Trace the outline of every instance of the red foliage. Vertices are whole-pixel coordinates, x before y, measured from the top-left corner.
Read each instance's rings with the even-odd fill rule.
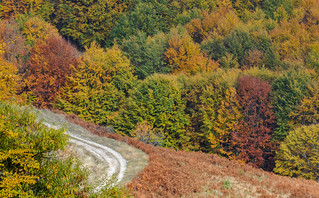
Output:
[[[276,146],[274,142],[272,142],[272,134],[275,123],[275,119],[270,102],[269,94],[271,89],[269,83],[250,76],[240,77],[238,84],[238,90],[237,90],[239,102],[242,107],[242,111],[244,118],[238,125],[238,130],[232,135],[232,142],[235,152],[233,153],[237,154],[236,159],[246,162],[254,166],[269,170],[273,169],[273,157]]]
[[[40,41],[32,48],[31,53],[30,59],[25,73],[24,74],[24,80],[25,86],[23,91],[29,93],[34,97],[34,105],[40,107],[50,107],[55,100],[57,95],[59,91],[65,84],[67,80],[67,76],[71,75],[73,71],[73,66],[77,65],[79,58],[79,52],[71,44],[67,42],[61,37],[55,35],[51,35],[45,42]]]

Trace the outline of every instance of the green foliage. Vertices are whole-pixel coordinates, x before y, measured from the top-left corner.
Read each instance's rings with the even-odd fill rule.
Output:
[[[198,12],[203,9],[211,10],[216,7],[216,2],[213,0],[186,0],[181,1],[181,0],[176,1],[170,0],[139,0],[135,1],[132,9],[121,17],[112,30],[112,38],[115,38],[120,44],[123,39],[127,39],[131,35],[136,35],[138,31],[145,32],[147,36],[151,36],[160,31],[163,32],[168,32],[174,25],[178,25],[179,23],[184,24],[190,20],[199,16]]]
[[[60,0],[55,3],[57,4],[53,15],[52,16],[52,20],[62,35],[67,37],[82,47],[86,45],[88,46],[91,42],[95,41],[102,46],[106,46],[110,43],[109,41],[110,31],[119,17],[121,13],[125,11],[129,5],[131,1],[121,0],[79,0]]]
[[[138,32],[136,36],[131,36],[128,40],[124,40],[122,44],[123,50],[130,60],[135,67],[135,73],[140,79],[144,79],[148,76],[154,73],[161,73],[166,74],[170,72],[171,68],[165,63],[164,59],[164,53],[167,46],[168,42],[167,36],[163,33],[159,33],[152,37],[147,37],[145,32]]]
[[[160,31],[168,32],[168,27],[163,18],[163,14],[159,12],[160,10],[156,8],[154,4],[150,2],[145,3],[139,3],[129,12],[121,17],[118,23],[116,23],[111,32],[111,38],[116,39],[120,44],[123,39],[127,39],[132,35],[136,35],[140,31],[144,33],[148,36],[151,36]]]
[[[181,97],[181,87],[173,76],[168,76],[156,74],[151,76],[150,76],[140,83],[130,92],[130,96],[126,101],[125,105],[119,110],[118,116],[114,118],[114,125],[118,131],[121,131],[126,134],[130,134],[132,130],[136,129],[136,125],[145,121],[154,129],[155,127],[159,132],[159,133],[165,137],[163,144],[168,147],[181,148],[185,147],[189,140],[189,138],[186,133],[185,127],[189,124],[189,117],[184,113],[185,107],[185,102]]]
[[[226,139],[229,137],[231,129],[231,123],[234,124],[232,116],[236,117],[239,115],[233,111],[239,108],[236,105],[236,98],[226,97],[234,94],[233,88],[237,82],[238,75],[240,74],[240,70],[230,70],[226,72],[221,69],[217,69],[216,71],[208,73],[202,73],[192,76],[179,75],[178,79],[183,85],[182,95],[186,102],[185,112],[190,118],[190,126],[187,128],[188,134],[191,138],[192,142],[193,150],[199,150],[207,152],[216,152],[226,157],[227,155],[224,151],[228,151]],[[226,114],[230,112],[232,114]]]
[[[79,169],[74,160],[70,158],[61,161],[57,158],[56,151],[64,149],[67,144],[67,136],[63,134],[64,130],[49,129],[42,124],[35,122],[36,118],[35,114],[31,113],[30,109],[11,105],[4,103],[0,103],[0,135],[1,139],[0,150],[0,197],[14,197],[21,196],[25,197],[46,196],[50,197],[55,196],[59,197],[72,196],[83,193],[87,190],[85,186],[85,175],[83,171]],[[78,185],[82,183],[84,189]]]
[[[303,126],[294,130],[289,132],[289,134],[281,144],[279,149],[276,155],[276,166],[274,171],[279,174],[292,177],[299,177],[319,181],[319,172],[318,168],[319,158],[319,125],[313,125],[309,126]]]
[[[72,112],[87,120],[100,124],[107,125],[109,119],[113,112],[117,111],[122,103],[128,90],[133,86],[135,79],[132,73],[132,68],[130,65],[129,61],[116,46],[110,49],[105,50],[101,48],[96,44],[92,42],[90,48],[86,48],[86,52],[82,55],[82,60],[76,68],[75,72],[72,76],[68,76],[68,82],[61,93],[59,101],[56,105],[57,107],[62,109],[66,112]]]
[[[289,119],[289,114],[296,110],[296,108],[300,105],[300,101],[305,97],[309,95],[308,84],[311,83],[309,75],[308,75],[303,72],[299,72],[291,71],[281,76],[272,84],[273,98],[273,105],[278,127],[276,129],[274,133],[275,134],[275,138],[279,140],[283,140],[291,129],[291,125],[289,123],[290,117]]]

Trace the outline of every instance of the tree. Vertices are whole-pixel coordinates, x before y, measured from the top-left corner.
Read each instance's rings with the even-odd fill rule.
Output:
[[[23,76],[24,83],[22,91],[28,94],[34,105],[40,107],[50,107],[55,100],[58,94],[61,89],[65,84],[67,80],[67,76],[70,76],[73,71],[73,67],[75,67],[78,61],[79,55],[78,51],[70,44],[60,37],[55,35],[51,35],[45,42],[40,41],[32,48],[30,58],[28,62],[27,68]]]
[[[142,32],[149,36],[154,36],[157,32],[162,31],[167,32],[169,27],[165,22],[163,18],[163,13],[160,13],[158,8],[156,8],[154,4],[150,2],[143,2],[136,4],[132,10],[122,16],[112,29],[111,34],[111,38],[116,39],[120,43],[122,43],[123,39],[128,39],[132,35],[137,35],[138,32]]]
[[[203,125],[201,131],[206,133],[211,147],[211,151],[218,154],[232,159],[234,154],[231,143],[231,139],[232,135],[236,132],[238,125],[242,117],[240,110],[239,102],[236,98],[236,89],[232,87],[226,89],[221,87],[217,88],[212,86],[208,86],[204,91],[201,98],[203,104],[201,109],[202,113],[203,121]]]
[[[233,116],[237,118],[239,116],[236,111],[237,99],[232,97],[226,98],[226,95],[232,96],[234,87],[237,82],[238,75],[241,73],[240,70],[230,70],[226,71],[218,68],[216,71],[205,73],[199,73],[195,75],[189,76],[182,74],[178,75],[178,80],[183,86],[182,93],[182,97],[186,102],[185,113],[190,117],[190,125],[186,128],[188,136],[191,138],[192,150],[199,150],[205,152],[214,152],[226,156],[226,153],[218,152],[223,149],[226,151],[227,144],[218,144],[227,139],[227,135],[231,135],[230,128],[224,128],[225,125],[232,122],[235,124],[232,120]],[[223,134],[218,135],[215,128],[220,128],[219,133],[222,130],[226,131],[223,137]],[[216,135],[217,143],[212,149],[212,139]],[[223,109],[224,107],[228,109]]]
[[[52,10],[52,5],[50,1],[38,0],[2,0],[0,4],[0,14],[1,12],[0,16],[3,18],[8,19],[8,18],[17,16],[19,14],[25,14],[29,12],[34,12],[42,15],[46,17],[51,14]]]
[[[194,43],[191,38],[187,33],[184,33],[180,36],[177,29],[172,29],[171,36],[168,42],[169,46],[165,53],[165,59],[172,69],[172,73],[178,73],[182,72],[186,74],[194,74],[198,72],[206,72],[214,70],[218,67],[218,63],[213,61],[209,58],[205,57],[203,53],[201,53],[200,49],[198,44]]]
[[[234,131],[231,141],[233,148],[233,152],[235,156],[235,159],[242,161],[267,170],[271,170],[272,168],[273,157],[276,146],[272,139],[273,130],[275,126],[275,119],[274,114],[270,105],[270,87],[269,83],[250,76],[244,76],[239,79],[238,84],[238,91],[237,89],[239,103],[242,108],[243,119],[238,123],[238,130]]]
[[[17,92],[19,88],[20,77],[18,75],[18,70],[16,66],[9,62],[3,59],[3,58],[0,53],[0,101],[7,100],[14,97],[17,97]]]
[[[224,37],[229,35],[235,28],[239,23],[240,22],[238,17],[234,12],[230,5],[223,5],[221,6],[210,13],[206,11],[202,11],[201,16],[201,17],[193,19],[185,26],[188,32],[196,43],[200,43],[205,40],[209,38],[212,35],[216,35]]]
[[[272,85],[273,96],[272,102],[277,122],[277,126],[275,130],[274,135],[275,139],[280,140],[284,140],[288,133],[291,129],[289,114],[295,111],[298,106],[300,105],[300,101],[305,97],[309,96],[308,84],[311,84],[310,77],[308,74],[301,72],[298,73],[293,71],[290,71],[281,76],[277,79],[276,79]]]
[[[53,26],[49,23],[45,21],[40,17],[39,16],[35,16],[28,14],[24,14],[26,15],[20,15],[17,19],[18,22],[20,26],[21,32],[23,35],[25,39],[25,45],[30,45],[28,46],[33,47],[35,45],[38,40],[40,40],[43,42],[47,39],[52,35],[58,36],[58,30]]]
[[[129,61],[116,46],[110,49],[105,50],[101,48],[95,43],[93,42],[89,48],[86,48],[86,52],[83,54],[82,59],[78,65],[75,72],[71,76],[67,76],[68,82],[62,90],[56,105],[57,107],[62,109],[66,112],[72,112],[89,121],[92,121],[98,124],[107,125],[110,118],[114,112],[118,111],[125,98],[125,96],[130,88],[134,86],[134,82],[136,79],[133,75],[133,71]]]
[[[185,129],[189,124],[189,118],[185,113],[185,102],[181,97],[181,87],[173,76],[169,76],[157,74],[148,77],[142,81],[130,92],[130,96],[114,118],[113,120],[114,126],[117,130],[129,135],[135,129],[137,124],[145,122],[152,128],[158,131],[160,136],[164,136],[163,146],[177,148],[186,148],[189,142],[189,138]]]
[[[81,47],[88,46],[91,42],[95,41],[104,47],[110,44],[109,41],[110,32],[121,13],[126,11],[131,1],[121,0],[79,0],[59,0],[56,4],[55,10],[52,16],[52,20],[63,36],[65,36],[75,42]]]
[[[36,122],[36,116],[29,108],[10,105],[6,103],[0,102],[0,143],[0,197],[51,197],[55,196],[62,197],[78,195],[83,195],[89,191],[88,187],[86,183],[87,175],[80,169],[80,165],[71,157],[65,156],[62,160],[57,154],[57,150],[64,150],[67,144],[68,139],[63,130],[49,129],[41,123]]]
[[[28,48],[23,44],[25,44],[25,40],[22,35],[20,28],[13,18],[9,19],[0,21],[0,36],[1,50],[3,50],[4,54],[4,59],[11,62],[17,64],[19,67],[19,64],[25,64],[24,59],[28,52],[29,52]]]
[[[319,94],[318,87],[312,88],[314,87],[309,87],[310,92],[310,96],[306,97],[302,99],[299,106],[293,111],[289,114],[291,121],[295,124],[309,125],[314,124],[319,124]]]
[[[314,180],[319,181],[319,171],[318,167],[319,161],[319,125],[311,125],[309,126],[303,126],[294,130],[289,132],[289,134],[281,144],[276,154],[276,166],[273,172],[286,176],[310,179]]]

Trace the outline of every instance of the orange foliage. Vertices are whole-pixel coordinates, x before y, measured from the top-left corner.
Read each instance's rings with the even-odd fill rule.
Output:
[[[78,61],[79,55],[78,51],[70,44],[60,37],[55,35],[51,35],[45,42],[40,41],[32,48],[31,53],[26,72],[24,74],[24,86],[23,91],[27,93],[32,99],[35,105],[39,107],[50,107],[53,101],[55,101],[57,95],[61,88],[65,85],[67,77],[71,74],[73,70],[73,66],[76,66]]]
[[[215,62],[201,53],[199,45],[193,42],[190,36],[186,32],[181,36],[178,35],[178,33],[173,33],[172,37],[168,40],[169,47],[165,53],[165,58],[168,63],[172,68],[173,73],[178,73],[182,72],[188,74],[194,74],[198,72],[205,72],[214,70],[218,67],[218,63]]]
[[[185,26],[189,34],[191,35],[195,42],[199,43],[204,40],[208,38],[210,35],[215,34],[222,36],[227,36],[235,27],[235,26],[239,24],[239,19],[237,15],[235,13],[231,6],[223,6],[225,7],[221,7],[213,12],[209,13],[205,11],[203,12],[202,13],[202,19],[194,19],[189,23]]]

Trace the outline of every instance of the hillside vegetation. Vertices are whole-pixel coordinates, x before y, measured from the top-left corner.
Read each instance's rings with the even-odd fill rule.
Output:
[[[233,197],[319,197],[318,183],[310,180],[290,178],[281,176],[246,165],[233,160],[231,161],[214,154],[207,154],[200,152],[194,152],[176,151],[171,149],[156,147],[139,141],[135,139],[108,132],[108,129],[84,121],[73,115],[66,116],[69,121],[80,125],[95,134],[104,137],[112,138],[126,143],[140,149],[149,155],[149,162],[142,172],[130,183],[126,186],[132,190],[135,197]],[[318,136],[318,129],[316,131]]]
[[[318,161],[319,87],[319,5],[317,0],[127,0],[20,0],[2,0],[0,6],[0,100],[9,100],[15,103],[31,104],[40,108],[55,108],[108,128],[117,134],[132,137],[143,142],[180,151],[199,151],[208,156],[215,154],[230,160],[282,175],[319,181]]]

